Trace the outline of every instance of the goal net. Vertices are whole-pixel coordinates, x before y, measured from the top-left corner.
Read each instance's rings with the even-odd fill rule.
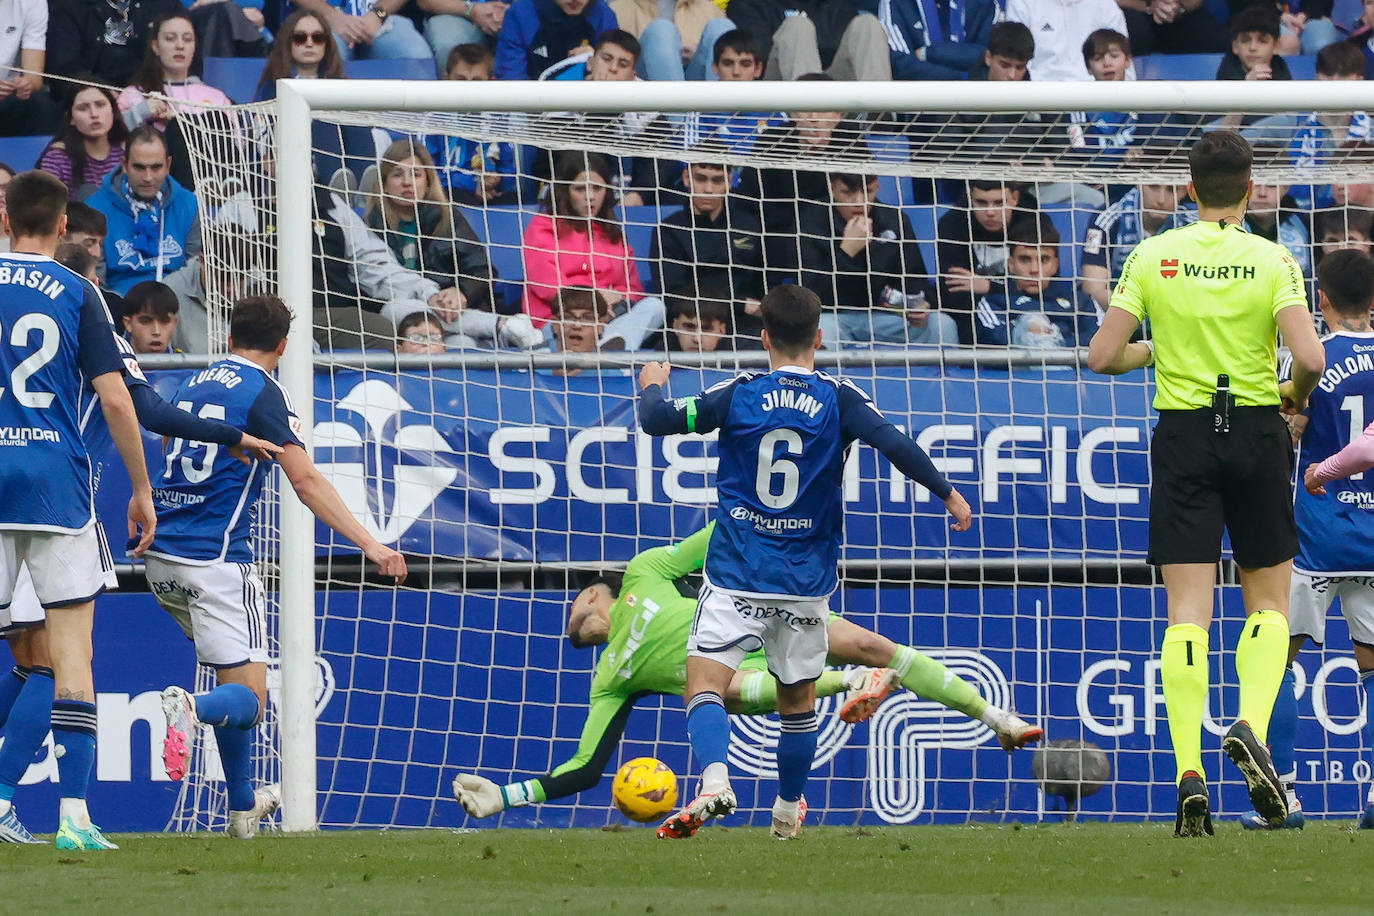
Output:
[[[1187,148],[1210,125],[1238,124],[1257,149],[1249,228],[1284,244],[1309,278],[1326,251],[1370,244],[1374,178],[1364,84],[1321,83],[1323,112],[1311,113],[1311,84],[942,85],[934,101],[918,86],[821,83],[710,85],[714,114],[686,112],[702,103],[701,84],[478,85],[310,81],[275,105],[235,109],[228,118],[183,118],[203,210],[210,351],[223,350],[227,303],[253,289],[281,290],[297,315],[283,378],[309,421],[315,459],[365,528],[409,557],[412,578],[399,590],[375,582],[351,544],[288,518],[263,530],[260,547],[273,578],[273,635],[293,630],[264,743],[289,771],[283,815],[289,827],[473,826],[449,791],[460,771],[505,783],[541,775],[576,755],[597,655],[565,638],[569,603],[592,573],[623,569],[638,552],[682,540],[707,522],[714,502],[712,438],[650,439],[636,431],[634,367],[667,350],[676,397],[767,362],[758,345],[756,300],[775,283],[802,283],[826,305],[821,366],[862,386],[895,423],[913,433],[976,510],[971,532],[952,533],[939,503],[862,445],[845,464],[842,581],[832,606],[847,619],[938,659],[995,703],[1045,727],[1048,739],[1092,742],[1105,752],[1112,774],[1071,800],[1041,792],[1028,751],[1005,755],[986,725],[904,690],[865,724],[840,723],[840,696],[823,699],[819,750],[807,795],[818,822],[830,824],[1028,820],[1078,806],[1086,816],[1133,819],[1173,815],[1173,774],[1155,649],[1164,625],[1163,593],[1145,562],[1152,385],[1144,372],[1110,380],[1090,374],[1080,359],[1126,256],[1139,238],[1197,218],[1186,198]],[[1299,792],[1308,816],[1358,811],[1370,776],[1359,746],[1363,713],[1345,626],[1333,623],[1326,644],[1300,656]],[[730,758],[744,821],[763,822],[775,790],[776,717],[733,717]],[[647,754],[694,778],[680,698],[642,697],[605,769]],[[606,779],[582,794],[510,811],[483,826],[619,824]],[[1208,731],[1217,737],[1236,712],[1235,674],[1214,652]],[[1234,645],[1241,617],[1228,559],[1215,646]],[[203,823],[214,793],[191,786],[176,824]],[[1244,786],[1224,781],[1215,808],[1225,815],[1246,810]],[[1205,743],[1212,777],[1225,775],[1216,737]],[[270,731],[281,714],[298,716],[290,735]]]

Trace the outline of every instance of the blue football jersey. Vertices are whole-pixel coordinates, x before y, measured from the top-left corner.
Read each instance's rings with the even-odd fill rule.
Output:
[[[890,425],[863,391],[850,382],[798,367],[784,367],[768,373],[748,372],[714,386],[697,397],[677,399],[671,405],[686,431],[703,433],[719,429],[716,521],[703,572],[710,585],[726,593],[762,598],[815,598],[828,596],[837,586],[837,563],[842,536],[843,504],[841,485],[846,449],[853,440],[866,437],[876,428]]]
[[[162,472],[154,483],[154,500],[158,523],[150,554],[182,562],[205,564],[223,561],[243,563],[252,562],[251,532],[268,466],[258,461],[245,466],[220,445],[179,439],[173,439],[165,455]],[[220,420],[268,441],[301,446],[300,425],[284,389],[270,374],[248,359],[231,356],[187,378],[171,400],[176,407],[203,418]]]
[[[80,410],[80,426],[81,434],[92,460],[92,477],[93,489],[98,491],[104,468],[100,456],[111,454],[114,449],[113,440],[98,397],[92,388],[86,386],[82,391]],[[135,387],[149,384],[138,363],[136,355],[128,341],[116,333],[114,342],[121,361],[126,387],[132,391]]]
[[[1303,571],[1333,575],[1374,575],[1374,471],[1326,483],[1327,496],[1311,496],[1301,484],[1296,487],[1295,512],[1301,548],[1294,566]],[[1374,334],[1339,332],[1324,337],[1327,368],[1310,398],[1309,419],[1298,447],[1297,465],[1299,477],[1308,465],[1319,463],[1344,448],[1374,420]]]
[[[110,316],[99,294],[83,278],[48,257],[32,254],[0,253],[0,528],[71,533],[82,530],[94,520],[92,471],[89,453],[81,435],[80,414],[83,390],[92,378],[122,369]]]

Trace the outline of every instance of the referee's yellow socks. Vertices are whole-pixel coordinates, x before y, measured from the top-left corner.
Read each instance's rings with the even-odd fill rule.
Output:
[[[1174,749],[1177,770],[1176,781],[1181,781],[1185,772],[1194,771],[1205,779],[1201,750],[1202,719],[1207,700],[1209,680],[1209,632],[1194,624],[1176,624],[1166,628],[1161,649],[1161,678],[1167,713],[1168,726]]]
[[[1247,722],[1261,744],[1267,743],[1267,732],[1274,704],[1287,663],[1290,639],[1288,620],[1283,614],[1273,610],[1258,610],[1249,615],[1237,645],[1235,660],[1240,689],[1239,718]]]

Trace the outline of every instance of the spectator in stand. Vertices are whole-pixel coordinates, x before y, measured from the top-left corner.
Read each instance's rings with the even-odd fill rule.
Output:
[[[143,63],[118,98],[118,104],[126,126],[131,129],[148,123],[165,130],[178,114],[198,115],[208,107],[230,107],[233,103],[222,91],[204,83],[190,72],[196,49],[196,34],[190,18],[182,13],[163,17],[154,25]],[[146,93],[158,93],[169,97],[169,101],[149,97]]]
[[[62,238],[62,242],[81,245],[94,258],[98,275],[103,275],[104,240],[107,234],[107,222],[104,214],[96,210],[87,203],[73,201],[68,204],[67,215],[67,233]]]
[[[120,164],[128,131],[122,118],[116,116],[117,108],[115,96],[110,90],[97,86],[85,86],[67,98],[65,110],[66,126],[40,154],[37,167],[57,176],[69,189],[69,200],[74,201],[90,195]]]
[[[637,69],[640,78],[651,80],[709,80],[715,78],[711,66],[716,40],[735,26],[712,0],[673,0],[671,17],[661,16],[659,0],[608,0],[620,27],[638,39],[643,50]]]
[[[1366,111],[1339,113],[1314,111],[1304,115],[1277,115],[1261,121],[1242,132],[1252,144],[1264,141],[1289,143],[1290,161],[1299,172],[1310,171],[1322,165],[1336,148],[1350,143],[1368,141],[1371,136],[1371,119]],[[1316,79],[1320,81],[1364,80],[1364,59],[1358,47],[1348,41],[1337,41],[1321,49],[1316,56]],[[1296,205],[1305,209],[1329,207],[1333,201],[1329,186],[1300,186],[1290,190]],[[1269,126],[1262,132],[1258,130],[1262,124]]]
[[[559,290],[552,300],[552,319],[546,327],[550,351],[565,353],[595,353],[600,349],[611,318],[610,308],[605,299],[594,290],[586,287],[566,287]],[[554,370],[555,375],[572,377],[582,372],[581,366],[565,366]]]
[[[1276,51],[1282,55],[1314,55],[1334,42],[1343,41],[1342,30],[1333,22],[1334,0],[1289,0],[1279,3],[1281,14],[1281,32]]]
[[[293,0],[295,7],[312,13],[329,27],[337,43],[338,52],[343,59],[413,59],[428,58],[433,55],[432,48],[403,10],[410,0]]]
[[[1130,40],[1130,49],[1133,55],[1195,53],[1214,53],[1224,51],[1228,45],[1229,38],[1227,28],[1205,7],[1205,0],[1115,0],[1123,12]]]
[[[179,0],[138,0],[110,5],[101,0],[49,0],[51,40],[47,43],[47,71],[55,75],[76,79],[80,78],[117,86],[125,85],[139,65],[154,21],[161,15],[185,9]],[[59,81],[54,84],[54,92],[64,101],[76,85]]]
[[[785,168],[751,168],[742,173],[737,196],[760,208],[765,235],[782,247],[780,264],[795,264],[795,231],[800,222],[800,214],[810,208],[828,210],[829,182],[826,172]],[[841,158],[866,153],[865,131],[862,125],[838,111],[801,111],[788,114],[784,122],[765,131],[754,144],[754,153],[791,159],[796,157]],[[801,81],[831,81],[831,77],[822,73],[810,73],[797,78]]]
[[[442,321],[452,347],[477,346],[479,341],[498,341],[501,345],[522,348],[539,345],[544,339],[525,315],[498,316],[494,314],[493,273],[487,254],[463,215],[444,195],[428,152],[415,140],[404,139],[393,142],[384,153],[379,168],[380,194],[371,198],[363,220],[384,240],[400,265],[433,281],[445,295],[442,307],[429,310]]]
[[[1137,130],[1140,120],[1136,113],[1115,111],[1071,112],[1068,133],[1070,149],[1096,156],[1128,159],[1139,152]],[[1109,29],[1100,29],[1091,33],[1084,41],[1082,52],[1085,65],[1095,81],[1124,81],[1132,65],[1131,43],[1126,35]]]
[[[549,67],[569,57],[583,54],[590,50],[597,37],[606,31],[618,28],[616,17],[605,0],[513,0],[505,15],[498,38],[495,73],[499,79],[536,79]]]
[[[164,278],[164,284],[173,291],[179,302],[178,321],[171,339],[172,347],[178,351],[192,353],[210,353],[209,315],[213,307],[219,314],[221,330],[227,330],[229,310],[233,302],[245,296],[264,293],[268,288],[268,273],[264,265],[274,252],[275,241],[261,236],[251,236],[238,229],[221,229],[212,253],[189,258],[183,267]],[[213,298],[206,288],[215,290]]]
[[[59,243],[54,255],[55,260],[87,279],[100,293],[111,315],[113,321],[117,324],[122,323],[125,306],[123,298],[109,289],[105,288],[97,272],[97,260],[83,245],[66,241]]]
[[[1284,59],[1275,53],[1280,31],[1280,18],[1277,10],[1270,6],[1247,6],[1230,20],[1231,48],[1219,65],[1216,78],[1220,80],[1292,80],[1291,73]]]
[[[426,147],[435,161],[441,183],[453,201],[464,204],[481,205],[504,205],[518,202],[517,152],[513,144],[499,141],[481,142],[444,134],[434,134],[426,138]],[[463,81],[488,81],[494,78],[494,59],[490,50],[482,44],[459,44],[450,50],[443,79]],[[492,118],[491,114],[483,113],[482,118]]]
[[[704,289],[687,291],[666,297],[668,326],[654,346],[667,352],[705,353],[734,350],[735,343],[731,330],[732,310],[728,292],[717,287],[709,287]]]
[[[155,281],[143,281],[131,288],[126,297],[126,309],[122,321],[126,337],[136,354],[151,354],[177,352],[172,345],[172,340],[178,321],[179,302],[176,293],[165,284]]]
[[[747,153],[761,134],[782,121],[776,112],[698,112],[687,115],[683,129],[683,143],[690,148],[705,138],[722,144],[732,152]],[[721,35],[715,42],[712,72],[714,78],[723,81],[752,81],[762,78],[764,64],[759,41],[744,29],[734,29]]]
[[[803,74],[823,72],[838,80],[862,80],[887,81],[892,79],[887,37],[877,17],[862,11],[856,0],[730,0],[726,13],[736,26],[759,38],[766,63],[764,79],[794,80]]]
[[[38,135],[55,133],[60,127],[60,109],[44,84],[43,74],[46,65],[49,12],[47,3],[42,0],[13,0],[4,6],[0,21],[0,72],[0,136]]]
[[[275,99],[276,80],[283,78],[316,79],[346,79],[337,43],[321,17],[312,13],[298,10],[287,17],[279,30],[259,80],[257,98],[261,101]],[[329,181],[343,169],[353,173],[352,186],[356,187],[357,177],[375,157],[375,144],[370,129],[355,125],[334,126],[315,120],[312,124],[312,145],[315,174],[323,181]]]
[[[1186,186],[1170,184],[1141,184],[1098,213],[1086,231],[1082,247],[1081,263],[1082,289],[1104,313],[1109,305],[1111,292],[1131,251],[1141,241],[1157,233],[1176,211]]]
[[[1249,200],[1245,222],[1248,231],[1285,247],[1296,261],[1304,276],[1310,279],[1314,277],[1313,258],[1310,225],[1305,212],[1298,209],[1288,194],[1289,186],[1255,182]],[[1259,159],[1260,148],[1256,148],[1256,159]]]
[[[989,45],[990,33],[1000,13],[997,0],[879,0],[878,13],[888,37],[892,78],[902,80],[955,80],[963,78],[983,61]]]
[[[940,277],[938,305],[941,311],[955,320],[962,344],[974,343],[972,315],[977,300],[991,291],[995,284],[1006,282],[1008,253],[1007,228],[1019,214],[1038,214],[1038,202],[1017,185],[994,180],[973,180],[968,183],[967,205],[951,209],[937,222],[937,258]]]
[[[1092,79],[1083,58],[1083,44],[1090,34],[1099,29],[1109,29],[1123,34],[1128,31],[1123,13],[1113,0],[1008,0],[1005,19],[1024,24],[1035,37],[1035,54],[1029,65],[1030,77],[1037,81],[1087,81]],[[1128,71],[1128,78],[1134,79],[1134,69]]]
[[[1351,209],[1330,209],[1317,212],[1314,219],[1314,269],[1319,266],[1322,258],[1333,251],[1350,248],[1369,253],[1374,235],[1374,226],[1371,219],[1374,211],[1355,208]]]
[[[591,288],[608,304],[614,317],[600,346],[605,349],[639,349],[647,335],[663,325],[664,307],[660,299],[645,296],[640,274],[615,213],[615,201],[609,185],[610,162],[600,154],[575,151],[561,154],[556,161],[553,188],[544,210],[533,218],[524,235],[523,250],[525,272],[524,311],[539,328],[553,316],[553,302],[560,289],[577,286]]]
[[[442,353],[446,351],[444,327],[439,319],[429,312],[420,311],[409,314],[397,324],[397,353],[417,355]]]
[[[89,198],[90,205],[105,216],[108,228],[104,249],[107,284],[121,295],[143,279],[159,280],[179,268],[202,249],[196,197],[170,177],[171,158],[161,131],[145,125],[129,133],[121,168],[107,176],[97,192]]]
[[[761,327],[760,306],[766,289],[763,235],[757,207],[744,205],[731,191],[731,170],[713,155],[720,146],[704,144],[690,153],[692,160],[684,167],[682,181],[688,192],[688,205],[663,219],[654,236],[650,259],[658,288],[666,294],[715,287],[726,290],[733,309],[732,328],[743,337],[757,341]]]
[[[452,48],[463,44],[478,44],[490,49],[494,48],[510,4],[504,0],[417,0],[417,7],[426,14],[423,29],[424,35],[431,48],[437,64],[441,71],[449,60]]]
[[[826,310],[821,316],[822,345],[828,348],[877,343],[952,345],[958,342],[958,330],[952,318],[933,310],[934,289],[909,218],[899,210],[876,203],[877,177],[833,172],[829,177],[829,207],[807,210],[799,227],[799,283],[817,294]]]
[[[598,81],[631,81],[637,78],[637,70],[642,51],[641,45],[633,35],[616,27],[597,36],[594,46],[581,53],[571,55],[551,65],[537,77],[541,80]]]
[[[1059,278],[1059,232],[1046,216],[1020,216],[1008,230],[1009,253],[1006,282],[996,284],[980,298],[975,311],[976,342],[980,345],[1031,347],[1084,347],[1100,323],[1099,312],[1091,299],[1074,288],[1072,281]]]

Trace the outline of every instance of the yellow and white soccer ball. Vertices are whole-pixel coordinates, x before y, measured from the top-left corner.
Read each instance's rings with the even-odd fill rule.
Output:
[[[648,822],[664,816],[675,808],[678,800],[677,775],[666,765],[657,759],[649,757],[640,757],[628,761],[617,772],[613,780],[612,795],[615,805],[626,817],[638,822]]]

